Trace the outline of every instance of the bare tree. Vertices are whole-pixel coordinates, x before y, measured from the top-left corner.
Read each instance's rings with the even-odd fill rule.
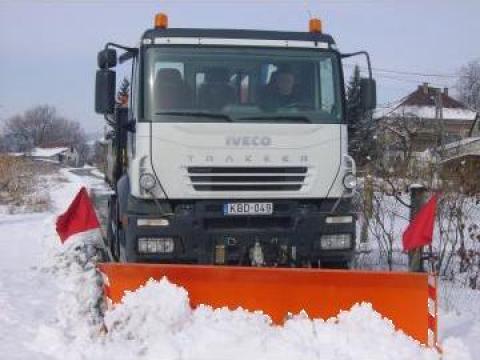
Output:
[[[9,147],[8,146],[8,141],[4,134],[0,132],[0,154],[8,152]]]
[[[459,74],[459,78],[456,85],[459,93],[459,100],[469,107],[478,111],[480,111],[480,58],[469,63],[461,68]]]
[[[85,148],[86,137],[84,132],[79,123],[65,118],[58,115],[56,110],[53,106],[45,105],[36,106],[28,110],[23,114],[14,116],[6,120],[4,128],[4,138],[8,140],[7,146],[9,151],[29,151],[34,147],[48,147],[73,146],[79,151]]]
[[[396,116],[388,117],[379,123],[379,142],[378,146],[386,150],[392,149],[399,156],[404,160],[411,158],[415,152],[422,151],[426,147],[435,146],[435,132],[431,125],[426,122],[426,120],[412,114],[404,113]]]

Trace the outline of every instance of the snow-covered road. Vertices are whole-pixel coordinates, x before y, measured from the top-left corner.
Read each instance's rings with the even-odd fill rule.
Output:
[[[323,322],[299,318],[289,321],[285,327],[272,327],[263,316],[242,311],[214,310],[204,307],[192,311],[188,306],[188,293],[167,283],[154,283],[139,292],[130,294],[126,303],[107,313],[106,320],[108,335],[101,335],[98,319],[92,311],[95,307],[95,273],[79,252],[61,247],[55,234],[54,223],[56,215],[63,212],[81,185],[102,187],[100,179],[74,175],[63,170],[64,181],[58,181],[58,175],[48,184],[52,202],[51,210],[45,213],[8,215],[0,213],[0,360],[81,359],[162,359],[183,360],[238,359],[315,360],[333,359],[348,360],[438,359],[437,354],[421,347],[403,335],[393,332],[389,323],[381,319],[367,306],[345,313],[335,321]],[[445,314],[442,329],[444,334],[445,360],[473,360],[478,355],[480,339],[480,315],[471,313],[450,314]],[[476,295],[467,302],[478,301],[480,297]]]
[[[0,220],[0,354],[5,354],[0,358],[9,360],[38,359],[47,358],[40,354],[36,354],[28,348],[28,343],[36,334],[39,324],[50,323],[55,321],[54,309],[56,300],[57,288],[50,275],[40,271],[43,252],[39,245],[50,214],[35,214],[31,215],[1,215]]]

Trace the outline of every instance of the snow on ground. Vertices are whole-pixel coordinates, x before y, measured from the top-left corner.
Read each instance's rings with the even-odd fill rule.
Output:
[[[0,358],[9,360],[24,359],[186,359],[198,360],[217,359],[300,359],[304,360],[353,359],[377,360],[398,359],[440,359],[437,353],[421,346],[401,333],[395,332],[389,321],[383,319],[367,304],[359,305],[331,320],[310,320],[301,314],[287,321],[283,327],[273,326],[265,315],[240,310],[232,311],[224,309],[214,310],[206,306],[191,310],[186,291],[164,280],[150,283],[138,291],[127,295],[122,304],[102,315],[105,311],[100,294],[100,280],[93,266],[98,254],[93,246],[85,245],[82,238],[73,239],[63,246],[59,244],[54,228],[55,217],[65,209],[82,184],[101,187],[101,180],[85,176],[77,176],[63,170],[66,180],[49,184],[53,207],[49,212],[34,214],[0,215],[0,354]],[[441,328],[445,360],[473,360],[479,352],[480,326],[480,311],[474,312],[480,299],[478,291],[465,293],[456,292],[447,310],[442,313]]]
[[[472,359],[478,359],[480,352],[480,291],[466,288],[460,288],[451,284],[450,282],[442,282],[440,285],[439,297],[441,302],[441,306],[439,316],[439,324],[440,340],[448,349],[452,346],[466,346]]]
[[[46,214],[34,214],[32,215],[0,215],[0,354],[5,354],[1,357],[10,360],[23,359],[46,359],[46,357],[38,355],[26,348],[26,342],[36,335],[36,323],[47,323],[55,321],[52,312],[52,307],[44,305],[54,303],[57,289],[52,279],[37,268],[42,249],[38,246],[38,242],[42,238],[46,224]]]
[[[81,180],[63,172],[69,181],[50,183],[49,189],[53,204],[53,208],[49,212],[40,213],[11,215],[0,213],[0,358],[5,360],[46,359],[50,358],[31,348],[28,343],[37,335],[40,324],[48,324],[53,326],[60,321],[55,312],[58,301],[58,294],[62,292],[55,276],[50,272],[46,266],[48,258],[53,254],[59,246],[55,233],[55,216],[65,210],[69,202],[81,185]],[[86,185],[92,184],[87,180]]]

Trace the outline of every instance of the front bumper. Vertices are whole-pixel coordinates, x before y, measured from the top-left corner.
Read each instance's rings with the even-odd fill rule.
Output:
[[[350,199],[344,199],[337,203],[338,199],[318,200],[254,200],[256,202],[272,202],[274,207],[273,215],[239,216],[223,215],[223,204],[237,200],[206,200],[170,203],[172,214],[168,217],[168,226],[138,226],[138,219],[159,219],[161,213],[159,207],[149,207],[150,211],[130,209],[128,213],[128,223],[124,245],[127,262],[184,263],[241,265],[251,265],[252,250],[256,244],[261,246],[266,266],[315,266],[319,263],[345,263],[351,261],[355,244],[355,218],[352,213]],[[174,250],[170,253],[145,254],[138,251],[138,238],[172,237],[175,242]],[[321,249],[320,238],[322,234],[348,234],[351,238],[351,247],[342,249],[332,250]],[[334,224],[326,224],[325,217],[334,215],[352,215],[352,223]],[[334,207],[336,212],[331,212]]]

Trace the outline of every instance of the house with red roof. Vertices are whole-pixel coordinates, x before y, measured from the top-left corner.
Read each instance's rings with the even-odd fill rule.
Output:
[[[422,154],[426,151],[434,152],[444,150],[448,144],[456,143],[461,146],[464,140],[473,136],[480,136],[476,134],[479,121],[479,115],[476,111],[469,109],[462,103],[450,96],[447,88],[441,89],[432,87],[425,83],[399,101],[386,107],[377,109],[374,115],[381,133],[387,145],[386,156],[391,158],[402,157],[406,153],[416,156]]]
[[[377,109],[374,114],[377,125],[377,137],[381,140],[383,160],[390,166],[394,167],[407,160],[409,164],[416,161],[420,164],[434,164],[439,171],[440,178],[446,180],[453,180],[462,186],[464,191],[475,192],[480,190],[477,179],[480,172],[480,120],[478,112],[468,108],[463,104],[449,95],[448,88],[441,89],[432,87],[425,83],[399,101],[386,107]]]

